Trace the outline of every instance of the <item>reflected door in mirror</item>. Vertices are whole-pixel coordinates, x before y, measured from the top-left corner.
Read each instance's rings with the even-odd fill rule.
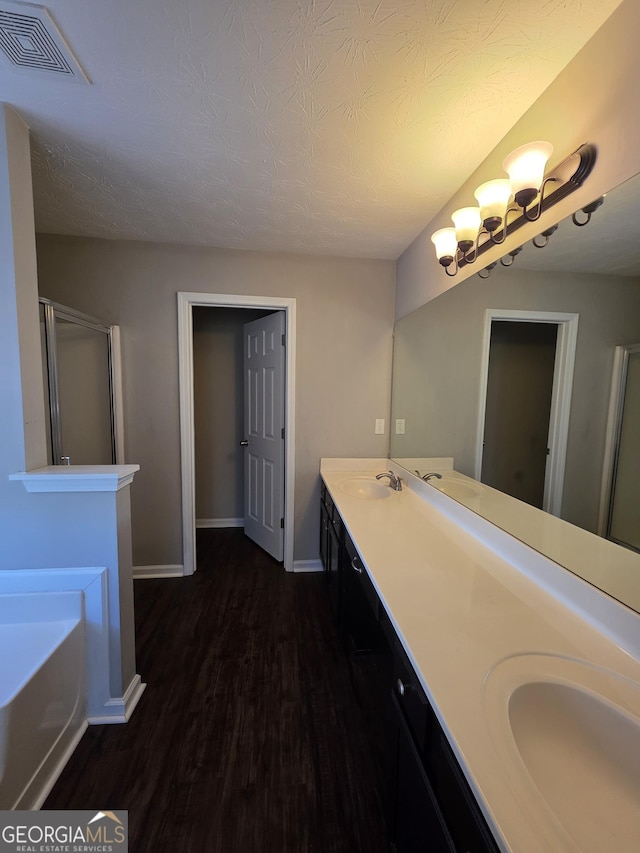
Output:
[[[549,323],[492,321],[488,371],[481,479],[484,483],[538,508],[543,508],[549,440],[549,429],[558,325]]]

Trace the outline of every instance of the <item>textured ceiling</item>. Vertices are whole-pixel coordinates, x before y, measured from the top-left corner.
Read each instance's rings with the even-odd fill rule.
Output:
[[[83,0],[51,0],[48,9],[92,83],[91,87],[44,71],[21,71],[0,65],[0,98],[14,106],[32,128],[36,225],[43,232],[256,249],[282,250],[393,258],[398,256],[618,5],[620,0],[251,0],[114,0],[102,4]]]

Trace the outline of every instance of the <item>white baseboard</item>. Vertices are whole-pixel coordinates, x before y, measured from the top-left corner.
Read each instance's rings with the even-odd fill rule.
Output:
[[[196,519],[195,524],[195,528],[233,528],[244,527],[244,518],[219,518],[217,519]]]
[[[105,702],[104,708],[105,714],[88,717],[88,721],[89,725],[97,725],[117,723],[124,723],[128,721],[139,701],[147,685],[141,682],[140,674],[136,674],[125,692],[124,696],[110,699]]]
[[[182,565],[153,565],[149,566],[133,566],[133,579],[139,579],[165,578],[180,577],[184,577],[184,570]]]
[[[318,572],[323,572],[323,566],[320,558],[314,558],[316,559],[299,560],[294,561],[293,573]]]

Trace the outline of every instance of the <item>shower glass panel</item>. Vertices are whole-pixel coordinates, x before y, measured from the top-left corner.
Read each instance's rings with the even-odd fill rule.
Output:
[[[112,329],[87,316],[41,299],[41,326],[43,337],[43,357],[46,361],[45,392],[48,396],[50,415],[49,434],[52,464],[95,465],[116,463],[116,454]]]
[[[113,458],[109,364],[109,336],[99,331],[56,316],[57,370],[62,456],[68,456],[73,465],[100,464],[113,464]]]
[[[621,403],[618,428],[618,439],[610,506],[608,538],[640,552],[640,357],[640,345],[626,348],[625,363],[623,369]]]

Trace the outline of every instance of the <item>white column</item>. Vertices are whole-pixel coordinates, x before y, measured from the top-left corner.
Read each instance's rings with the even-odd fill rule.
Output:
[[[0,420],[0,480],[5,481],[0,488],[0,500],[6,487],[6,474],[18,470],[26,470],[46,465],[45,409],[41,360],[36,253],[29,135],[29,129],[19,116],[5,104],[0,104],[0,259],[0,406],[2,413]]]

